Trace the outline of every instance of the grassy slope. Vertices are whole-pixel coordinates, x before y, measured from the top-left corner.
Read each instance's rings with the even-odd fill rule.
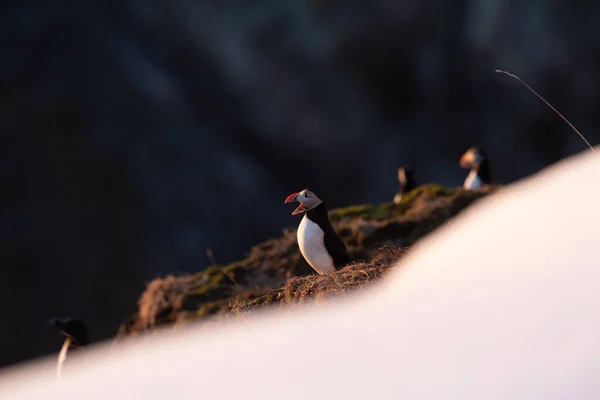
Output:
[[[383,275],[403,253],[401,249],[409,246],[457,214],[474,201],[495,189],[473,192],[436,185],[424,185],[407,194],[398,206],[391,203],[357,205],[331,210],[330,219],[334,228],[345,242],[354,261],[352,265],[328,276],[317,276],[300,255],[296,244],[295,230],[285,230],[282,236],[254,246],[247,258],[224,266],[212,266],[196,274],[176,277],[168,276],[152,280],[138,302],[139,310],[121,325],[118,336],[122,337],[151,329],[157,326],[200,319],[215,314],[246,315],[254,309],[268,304],[287,305],[357,289]]]

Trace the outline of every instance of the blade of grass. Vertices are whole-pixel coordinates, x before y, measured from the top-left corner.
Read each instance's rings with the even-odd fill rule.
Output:
[[[540,95],[526,83],[517,76],[504,70],[496,69],[495,72],[502,73],[507,75],[519,81],[520,82],[539,98],[557,114],[573,129],[588,146],[594,153],[596,152],[592,145],[585,138],[569,121],[554,107]]]

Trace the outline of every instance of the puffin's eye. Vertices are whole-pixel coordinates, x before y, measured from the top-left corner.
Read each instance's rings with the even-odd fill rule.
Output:
[[[304,194],[306,198],[309,198],[310,197],[309,192],[305,192],[305,194]]]

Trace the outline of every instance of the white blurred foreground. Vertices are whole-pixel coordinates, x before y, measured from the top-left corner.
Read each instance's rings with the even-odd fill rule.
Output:
[[[600,399],[600,158],[588,151],[480,202],[442,229],[421,242],[380,285],[328,305],[292,314],[269,312],[239,323],[205,330],[188,329],[168,332],[125,345],[104,344],[88,348],[85,357],[70,357],[65,364],[65,380],[56,379],[54,357],[0,373],[0,398],[77,400],[84,399],[322,399],[578,399]]]

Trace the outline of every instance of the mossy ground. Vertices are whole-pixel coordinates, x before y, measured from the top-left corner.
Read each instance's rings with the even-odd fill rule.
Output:
[[[345,243],[354,262],[334,274],[323,276],[316,275],[301,256],[297,246],[295,230],[284,230],[282,237],[263,242],[253,247],[247,258],[224,266],[212,266],[193,275],[161,277],[150,282],[138,302],[138,311],[120,326],[118,337],[125,336],[148,330],[161,325],[201,319],[215,315],[247,315],[250,310],[270,304],[291,305],[336,294],[358,289],[385,274],[409,246],[459,213],[475,201],[493,191],[494,187],[479,191],[465,191],[459,188],[450,188],[434,184],[421,186],[406,194],[398,206],[391,203],[356,205],[330,210],[330,219],[334,228]]]

